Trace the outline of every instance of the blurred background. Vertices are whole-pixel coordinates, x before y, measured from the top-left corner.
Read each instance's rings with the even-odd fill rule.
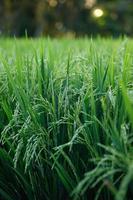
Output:
[[[73,37],[97,35],[108,36],[112,35],[112,36],[116,37],[120,35],[124,35],[133,36],[133,0],[0,0],[0,36],[12,36],[21,37],[25,36],[26,31],[28,36],[33,37],[45,36],[58,37],[64,36]]]

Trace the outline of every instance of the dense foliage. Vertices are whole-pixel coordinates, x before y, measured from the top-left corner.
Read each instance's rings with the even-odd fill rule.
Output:
[[[99,34],[105,36],[112,35],[116,37],[122,34],[126,34],[133,37],[133,4],[132,0],[76,0],[20,0],[22,1],[14,0],[1,0],[0,5],[0,34],[8,36],[16,36],[20,37],[25,36],[25,32],[26,30],[29,36],[41,36],[39,35],[62,36],[67,35],[72,36],[95,35]],[[105,14],[102,17],[98,18],[92,15],[95,8],[101,8]]]
[[[1,45],[0,48],[0,200],[23,200],[66,199],[125,200],[133,200],[133,109],[133,41],[126,39],[113,40],[111,39],[106,40],[98,38],[93,41],[88,39],[74,40],[51,40],[47,39],[29,40],[9,40],[11,39],[0,40]]]

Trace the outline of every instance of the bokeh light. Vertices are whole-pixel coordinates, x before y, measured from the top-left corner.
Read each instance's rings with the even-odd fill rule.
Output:
[[[49,5],[52,7],[56,7],[58,3],[56,0],[49,0]]]
[[[104,13],[102,9],[98,8],[97,8],[93,10],[93,15],[98,18],[103,16]]]
[[[86,0],[85,3],[85,8],[88,8],[89,9],[93,7],[96,2],[96,0]]]

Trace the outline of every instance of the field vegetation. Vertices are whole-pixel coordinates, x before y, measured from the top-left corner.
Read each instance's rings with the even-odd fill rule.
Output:
[[[79,200],[129,200],[133,199],[133,43],[132,39],[122,38],[115,40],[98,38],[94,40],[85,38],[73,40],[69,39],[62,39],[58,40],[54,39],[0,39],[0,199],[3,200],[66,200],[70,199]]]

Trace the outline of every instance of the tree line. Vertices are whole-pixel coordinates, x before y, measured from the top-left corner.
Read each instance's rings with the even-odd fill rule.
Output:
[[[22,1],[14,0],[1,0],[0,5],[0,31],[1,35],[23,37],[27,31],[28,36],[39,36],[43,35],[58,36],[62,36],[67,34],[73,36],[96,35],[98,34],[106,36],[111,35],[117,36],[121,34],[133,35],[133,19],[132,15],[133,11],[133,5],[132,0],[95,0],[31,0],[20,0]],[[105,14],[103,16],[98,18],[93,15],[93,10],[96,8],[101,8]]]

